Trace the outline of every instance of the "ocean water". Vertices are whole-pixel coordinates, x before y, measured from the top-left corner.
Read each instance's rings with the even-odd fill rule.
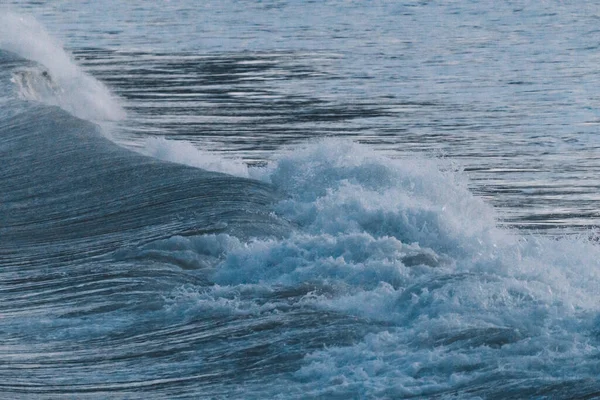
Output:
[[[600,248],[596,229],[600,223],[600,72],[600,7],[592,2],[548,1],[480,2],[226,1],[8,1],[0,4],[0,399],[390,398],[487,399],[523,398],[548,399],[600,398]]]

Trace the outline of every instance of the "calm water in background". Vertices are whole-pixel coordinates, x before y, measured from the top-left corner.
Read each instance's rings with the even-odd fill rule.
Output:
[[[595,229],[600,224],[600,97],[598,93],[600,50],[600,5],[564,1],[476,2],[109,1],[4,1],[0,10],[0,383],[0,398],[597,398],[600,394],[600,250]]]

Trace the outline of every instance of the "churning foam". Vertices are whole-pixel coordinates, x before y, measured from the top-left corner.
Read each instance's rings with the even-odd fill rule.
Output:
[[[41,101],[53,105],[57,105],[76,116],[85,119],[94,121],[119,120],[125,118],[125,113],[114,97],[103,84],[81,70],[58,42],[49,36],[43,27],[32,17],[14,14],[5,10],[0,17],[0,48],[17,54],[25,58],[41,64],[47,71],[34,68],[18,71],[13,80],[17,86],[21,96],[29,100]]]
[[[169,254],[190,266],[212,270],[213,286],[195,293],[192,287],[175,294],[174,303],[188,303],[190,312],[241,313],[259,314],[284,311],[291,306],[260,302],[261,293],[280,287],[297,287],[307,284],[318,289],[296,300],[295,306],[339,313],[379,324],[382,328],[352,346],[326,348],[308,354],[294,378],[308,396],[350,396],[379,397],[424,396],[453,388],[475,386],[504,375],[500,390],[523,390],[519,385],[549,385],[571,379],[595,376],[598,366],[597,357],[600,308],[600,247],[585,240],[574,238],[556,239],[521,235],[497,227],[493,209],[471,194],[460,174],[440,171],[438,162],[423,160],[391,160],[359,145],[343,140],[326,140],[284,154],[269,167],[250,171],[251,175],[272,183],[287,196],[275,206],[277,214],[298,228],[287,237],[245,242],[226,234],[174,238],[153,244],[142,251]],[[255,295],[239,298],[239,293],[255,290]]]

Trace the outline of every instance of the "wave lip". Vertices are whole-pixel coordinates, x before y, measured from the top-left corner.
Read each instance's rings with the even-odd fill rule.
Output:
[[[17,87],[17,92],[23,99],[43,102],[52,105],[57,105],[76,116],[90,121],[114,121],[124,119],[126,115],[125,111],[118,101],[103,84],[80,69],[60,44],[48,34],[42,26],[32,17],[20,15],[10,12],[4,12],[0,17],[0,49],[12,52],[22,57],[40,64],[15,71],[13,80]]]
[[[210,171],[221,172],[240,177],[249,178],[249,173],[248,166],[239,160],[225,159],[211,152],[198,149],[191,143],[183,141],[179,141],[167,140],[163,138],[150,138],[144,143],[144,147],[139,151],[143,154],[163,160],[191,166]]]

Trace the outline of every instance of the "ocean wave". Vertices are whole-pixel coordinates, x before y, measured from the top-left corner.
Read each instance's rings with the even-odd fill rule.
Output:
[[[600,323],[600,246],[584,237],[552,239],[499,228],[494,209],[469,191],[465,176],[443,161],[412,156],[393,160],[351,140],[329,139],[288,148],[262,167],[253,167],[209,153],[184,142],[150,140],[140,154],[121,147],[106,138],[94,121],[124,116],[107,89],[80,70],[34,21],[9,14],[0,17],[0,47],[20,56],[0,52],[1,86],[16,89],[17,97],[5,94],[0,123],[0,263],[2,337],[0,390],[11,396],[74,397],[218,397],[389,397],[593,397],[600,392],[597,378]]]

